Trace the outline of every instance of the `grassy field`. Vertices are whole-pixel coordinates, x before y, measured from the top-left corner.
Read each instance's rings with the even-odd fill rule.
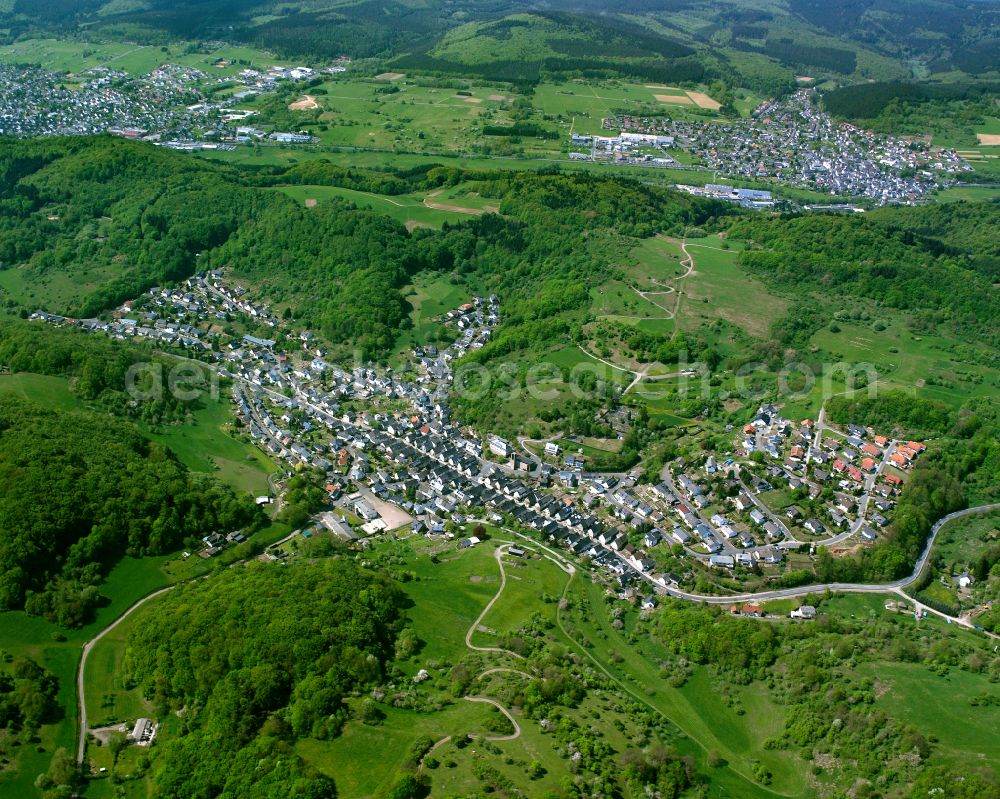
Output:
[[[635,291],[629,286],[619,281],[611,281],[591,290],[591,312],[597,317],[610,317],[615,319],[640,321],[646,319],[668,319],[666,312],[659,306]],[[664,302],[670,301],[668,297],[659,301]]]
[[[427,227],[440,228],[444,222],[456,222],[482,211],[484,205],[489,207],[489,202],[481,198],[464,196],[459,192],[432,196],[412,194],[393,196],[383,195],[330,186],[295,185],[280,187],[276,189],[302,203],[320,202],[334,197],[348,200],[361,207],[367,207],[389,216],[404,224],[410,229],[417,227]],[[455,210],[430,207],[425,202],[441,206],[446,205]]]
[[[65,710],[64,717],[54,723],[43,725],[39,730],[37,743],[20,746],[5,754],[12,763],[0,770],[0,795],[21,798],[38,797],[41,793],[33,786],[37,775],[47,770],[54,751],[62,746],[72,752],[75,738],[76,722],[74,675],[79,654],[80,638],[74,634],[65,636],[67,640],[57,640],[64,632],[41,619],[16,612],[2,612],[0,616],[0,650],[15,657],[24,656],[31,658],[53,673],[59,681],[59,703]]]
[[[199,407],[193,412],[191,420],[182,424],[151,426],[141,423],[140,428],[145,436],[170,448],[192,470],[213,475],[237,489],[257,495],[268,493],[267,476],[277,470],[277,466],[256,447],[233,437],[229,431],[233,418],[226,391],[223,387],[218,397],[204,396]]]
[[[882,691],[877,703],[878,707],[893,716],[927,731],[932,731],[935,741],[931,762],[946,762],[959,766],[970,763],[983,764],[1000,762],[1000,738],[996,733],[1000,726],[1000,706],[981,703],[972,707],[971,699],[989,694],[995,697],[996,689],[987,676],[953,668],[944,677],[918,663],[867,664],[865,671]]]
[[[93,265],[72,271],[58,270],[47,270],[41,273],[30,270],[22,266],[0,270],[0,290],[18,302],[29,307],[41,305],[54,312],[60,310],[68,311],[78,307],[94,291],[123,273],[122,267],[118,264],[105,266]]]
[[[225,387],[221,387],[217,397],[206,392],[193,412],[190,420],[183,423],[153,426],[145,422],[139,423],[140,430],[148,438],[170,448],[193,471],[213,474],[236,489],[259,495],[268,491],[267,476],[278,467],[257,448],[230,435],[233,417]],[[67,410],[83,407],[84,403],[71,392],[67,378],[26,373],[0,375],[0,393],[9,393],[47,408]]]
[[[785,314],[786,302],[769,292],[763,284],[751,277],[736,264],[740,243],[720,240],[716,235],[702,239],[688,240],[687,247],[694,260],[694,270],[683,284],[683,295],[677,321],[682,328],[693,329],[719,318],[757,337],[766,336],[770,322]]]
[[[60,687],[60,703],[65,709],[64,719],[42,728],[38,745],[20,747],[16,752],[13,770],[0,771],[0,794],[29,797],[39,795],[33,785],[35,777],[47,768],[53,751],[59,747],[74,748],[76,722],[75,671],[82,643],[88,640],[142,596],[172,582],[205,573],[239,556],[238,550],[232,548],[215,563],[177,557],[124,558],[113,568],[99,588],[107,603],[98,608],[93,622],[78,630],[66,631],[42,619],[15,612],[0,613],[0,649],[15,656],[28,655],[56,674]],[[267,491],[266,475],[276,467],[254,448],[231,437],[225,429],[232,420],[225,395],[215,399],[208,398],[194,413],[193,423],[142,430],[148,437],[170,447],[193,470],[213,474],[237,488],[257,493]],[[95,649],[93,669],[88,669],[88,702],[95,719],[134,716],[139,706],[137,698],[113,693],[106,681],[113,678],[117,655],[100,646]],[[67,410],[84,405],[70,390],[68,379],[32,374],[0,374],[0,393],[10,393],[46,407]],[[261,546],[288,533],[288,529],[277,525],[255,534],[249,547]],[[103,705],[107,696],[115,695],[114,704]]]
[[[974,563],[983,552],[1000,542],[1000,513],[989,513],[960,519],[943,527],[935,541],[935,553],[941,557],[946,564],[959,563]]]
[[[420,275],[407,290],[406,298],[411,307],[410,316],[412,327],[402,331],[395,345],[395,361],[397,365],[411,361],[410,350],[416,345],[426,345],[434,342],[434,333],[441,328],[442,322],[440,318],[448,311],[470,301],[474,292],[460,282],[454,282],[450,277],[439,275]],[[454,339],[455,329],[451,328],[449,342]]]
[[[0,375],[0,394],[11,394],[46,408],[56,410],[72,410],[82,407],[83,403],[69,390],[69,383],[65,378],[27,373]]]
[[[138,717],[153,717],[152,706],[143,698],[138,688],[130,688],[123,683],[122,668],[127,637],[141,617],[141,613],[137,612],[128,618],[105,636],[93,649],[88,659],[85,680],[88,726],[97,727],[123,722],[133,723]],[[157,597],[149,603],[154,604],[161,598]]]
[[[15,656],[29,656],[54,673],[59,682],[59,703],[65,709],[62,720],[41,727],[39,745],[18,747],[14,759],[14,769],[0,771],[0,796],[33,797],[40,795],[33,783],[37,775],[45,771],[56,748],[63,747],[74,752],[77,721],[75,675],[83,642],[90,639],[140,597],[167,584],[170,578],[162,571],[167,558],[125,558],[109,574],[99,590],[110,600],[97,610],[94,621],[78,630],[66,630],[41,618],[14,611],[0,613],[0,650]]]
[[[353,76],[349,73],[328,79],[318,86],[306,88],[291,100],[310,98],[309,108],[289,108],[295,104],[264,95],[245,101],[240,106],[260,111],[257,121],[282,127],[307,128],[327,146],[426,152],[467,153],[485,145],[507,147],[500,139],[487,140],[482,136],[484,124],[503,125],[512,123],[511,104],[519,95],[506,88],[472,82],[438,81],[427,76],[405,77],[392,81]],[[517,143],[520,152],[527,155],[559,152],[559,142],[526,137]]]
[[[770,702],[760,685],[738,689],[740,702],[749,709],[741,716],[721,697],[708,672],[700,669],[680,688],[670,687],[655,662],[665,655],[652,637],[642,636],[639,645],[626,639],[625,631],[615,630],[605,610],[602,589],[596,584],[578,581],[570,594],[571,610],[564,620],[565,626],[574,637],[590,644],[587,651],[642,703],[653,708],[674,723],[683,734],[676,746],[702,763],[709,750],[716,750],[730,764],[730,768],[714,770],[709,796],[762,797],[780,795],[810,796],[803,774],[791,753],[763,749],[763,740],[781,728],[783,716],[779,707]],[[769,790],[753,782],[749,778],[751,760],[759,760],[774,774],[774,782]]]
[[[145,74],[164,64],[173,64],[201,69],[211,77],[228,77],[247,67],[268,68],[282,62],[266,52],[247,47],[230,45],[204,52],[190,52],[192,43],[180,42],[163,47],[120,42],[98,42],[43,38],[29,38],[0,47],[0,63],[25,64],[40,64],[46,69],[57,72],[79,73],[101,66],[125,71],[133,75]],[[214,66],[221,60],[235,62],[225,66]]]
[[[971,202],[994,201],[1000,198],[1000,186],[958,186],[938,192],[935,196],[939,202],[953,202],[966,201]]]
[[[66,630],[41,618],[14,611],[0,612],[0,650],[15,656],[31,657],[54,673],[59,682],[59,701],[64,710],[63,719],[42,727],[37,745],[18,747],[13,759],[14,769],[0,771],[0,796],[35,797],[41,795],[34,787],[35,777],[47,769],[53,753],[59,746],[75,752],[77,719],[75,677],[82,646],[140,598],[169,584],[209,573],[212,569],[221,568],[252,551],[286,535],[289,531],[286,526],[276,524],[256,533],[247,544],[227,550],[211,563],[194,557],[185,559],[177,553],[166,556],[139,558],[124,557],[109,573],[98,589],[106,600],[96,611],[93,621],[77,630]],[[133,717],[146,706],[136,692],[125,690],[118,680],[117,671],[130,618],[93,648],[85,676],[87,692],[89,722],[99,724],[105,721]],[[100,796],[104,786],[96,782],[93,795]]]
[[[560,121],[571,125],[571,131],[583,135],[612,135],[601,126],[603,118],[627,114],[649,116],[669,116],[673,118],[705,118],[706,111],[698,108],[682,89],[616,80],[600,81],[578,79],[561,82],[542,82],[536,88],[532,101],[535,108],[548,115],[558,117]]]
[[[914,334],[907,330],[902,319],[888,318],[882,321],[887,328],[878,332],[872,327],[854,323],[837,323],[839,333],[827,326],[812,336],[812,343],[840,360],[858,364],[871,364],[877,371],[880,383],[897,388],[916,391],[917,395],[958,405],[970,396],[991,396],[996,394],[998,377],[995,371],[967,362],[955,349],[955,341],[938,336]]]

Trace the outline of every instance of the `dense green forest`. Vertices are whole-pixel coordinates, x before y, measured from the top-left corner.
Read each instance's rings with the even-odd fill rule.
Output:
[[[822,97],[823,106],[834,116],[852,121],[870,123],[880,117],[890,116],[906,105],[918,106],[926,104],[932,106],[932,111],[939,111],[943,101],[966,101],[973,106],[972,111],[981,113],[989,110],[989,98],[1000,90],[1000,84],[988,82],[937,84],[894,81],[879,81],[847,86],[825,92]]]
[[[993,287],[1000,275],[1000,242],[994,233],[1000,221],[1000,205],[993,203],[933,205],[915,209],[887,209],[854,216],[810,216],[746,217],[732,226],[731,235],[748,240],[753,245],[741,254],[741,263],[752,273],[773,284],[802,293],[802,289],[821,291],[829,298],[841,295],[869,298],[877,304],[906,313],[910,328],[916,331],[951,330],[970,340],[979,341],[1000,349],[1000,297]],[[819,316],[812,321],[816,329],[825,322]]]
[[[226,533],[254,524],[257,518],[253,505],[216,482],[191,476],[172,454],[142,437],[132,425],[93,411],[46,411],[13,397],[0,397],[0,482],[5,487],[0,502],[0,527],[5,532],[0,544],[0,609],[22,608],[70,627],[84,623],[100,599],[98,585],[106,571],[126,554],[137,556],[170,552],[213,531]]]
[[[21,267],[40,288],[56,274],[71,278],[72,288],[55,302],[40,292],[50,311],[92,316],[161,283],[180,280],[193,273],[196,253],[223,242],[243,220],[257,214],[274,199],[265,193],[252,191],[220,178],[220,170],[150,147],[123,147],[111,138],[68,138],[4,143],[0,157],[0,269]]]
[[[153,769],[157,795],[165,799],[208,799],[220,797],[325,799],[337,795],[333,780],[316,773],[296,755],[291,745],[300,737],[334,738],[351,715],[345,699],[385,679],[399,628],[403,595],[380,576],[361,570],[345,559],[277,566],[253,563],[177,589],[143,615],[141,624],[129,636],[124,665],[127,680],[139,686],[163,718],[173,710],[186,708],[179,733],[163,744]]]
[[[368,358],[385,355],[409,320],[401,289],[420,272],[452,272],[478,291],[495,291],[511,304],[503,335],[489,352],[522,348],[547,337],[548,324],[567,330],[562,314],[586,304],[586,289],[602,276],[621,236],[643,237],[705,223],[729,208],[631,181],[587,175],[472,173],[429,167],[409,171],[368,173],[317,162],[280,169],[245,171],[184,159],[149,146],[109,139],[12,142],[0,167],[0,202],[8,212],[0,225],[0,268],[23,270],[36,288],[0,300],[11,310],[29,311],[32,295],[45,300],[46,310],[82,316],[97,314],[156,285],[183,280],[199,268],[228,265],[254,282],[265,299],[292,306],[297,318],[321,332],[332,343],[359,348]],[[394,194],[456,182],[464,178],[478,179],[484,195],[498,198],[503,216],[489,215],[434,231],[418,229],[412,233],[387,217],[339,201],[306,210],[286,196],[260,188],[277,184],[311,182]],[[45,288],[53,281],[62,286],[68,277],[78,287],[75,293]],[[594,232],[580,247],[580,233]]]
[[[436,0],[417,4],[392,0],[318,0],[296,5],[270,0],[147,0],[141,3],[88,0],[19,0],[0,7],[1,32],[7,39],[38,32],[68,34],[83,30],[92,35],[158,45],[177,39],[208,40],[221,36],[292,56],[330,58],[345,54],[358,58],[404,56],[399,65],[473,74],[516,82],[536,82],[541,72],[612,72],[649,80],[678,81],[722,77],[737,85],[767,84],[771,91],[791,82],[794,69],[861,77],[898,77],[908,73],[910,59],[935,72],[961,70],[973,76],[996,71],[996,9],[989,3],[964,3],[959,0],[911,0],[904,10],[878,0],[827,3],[809,0],[786,3],[764,0],[750,8],[734,0],[711,3],[642,0],[619,10],[597,0],[558,0],[543,7],[521,0]],[[436,58],[430,53],[450,30],[477,22],[482,51],[498,54],[487,64]],[[545,48],[550,57],[518,58],[502,50],[525,11],[543,19],[552,30]],[[872,73],[872,57],[890,62]]]

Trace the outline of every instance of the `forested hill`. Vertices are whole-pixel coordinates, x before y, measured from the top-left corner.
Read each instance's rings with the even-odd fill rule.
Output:
[[[178,589],[152,607],[129,636],[124,665],[125,678],[139,686],[161,718],[186,707],[184,730],[164,744],[154,780],[162,799],[206,799],[220,796],[247,799],[326,799],[337,796],[335,783],[303,763],[292,746],[298,738],[334,739],[350,715],[346,698],[384,680],[400,625],[403,594],[380,576],[362,571],[350,561],[335,559],[312,563],[294,562],[286,568],[254,563]]]
[[[525,0],[310,0],[306,3],[286,3],[279,0],[118,0],[14,0],[0,5],[0,39],[15,40],[19,35],[85,32],[89,35],[159,45],[179,40],[236,40],[291,56],[331,58],[344,54],[357,58],[404,56],[409,66],[486,75],[502,80],[537,82],[541,73],[584,71],[613,72],[651,80],[697,80],[722,78],[738,84],[792,85],[794,74],[856,75],[859,79],[905,76],[916,61],[926,72],[985,74],[997,69],[996,27],[999,16],[995,3],[957,0],[908,0],[904,8],[878,0],[759,0],[750,8],[738,0],[643,0],[618,8],[600,0],[555,0],[542,4]],[[475,42],[475,53],[448,50],[455,38]],[[507,49],[511,41],[530,44],[527,50]]]
[[[1000,350],[1000,296],[994,287],[1000,279],[1000,241],[996,234],[1000,221],[1000,205],[994,203],[935,205],[912,209],[889,209],[851,216],[747,217],[732,228],[731,235],[749,240],[754,245],[740,256],[745,268],[773,283],[797,291],[820,291],[829,299],[838,295],[871,298],[876,304],[908,313],[908,326],[915,331],[930,331],[940,328],[956,332],[968,341],[985,343]],[[818,317],[813,324],[825,323]]]
[[[150,146],[125,146],[110,138],[62,139],[4,143],[0,151],[0,268],[25,267],[52,310],[90,317],[159,283],[179,280],[193,273],[196,254],[225,240],[242,221],[256,215],[276,198],[240,187],[221,170]],[[66,285],[56,274],[70,279],[57,304],[45,295],[45,284],[51,280]]]
[[[680,231],[731,211],[730,207],[626,180],[588,175],[475,173],[429,167],[397,173],[348,170],[321,163],[281,170],[240,170],[191,159],[142,144],[101,138],[9,143],[0,166],[0,269],[18,269],[26,288],[21,296],[4,299],[8,309],[28,313],[40,305],[53,312],[87,317],[106,311],[154,286],[178,281],[205,267],[230,266],[254,285],[261,298],[284,306],[332,343],[361,350],[367,358],[385,355],[409,320],[402,290],[418,273],[452,271],[483,292],[497,291],[503,303],[513,298],[505,334],[530,323],[551,322],[566,313],[579,317],[588,303],[586,288],[600,279],[630,237]],[[268,186],[309,181],[372,191],[425,190],[466,179],[480,181],[482,194],[496,198],[503,213],[411,233],[388,217],[338,201],[308,209]],[[555,332],[535,327],[504,344],[517,348]]]
[[[98,585],[106,570],[126,553],[135,556],[170,552],[213,531],[231,532],[254,522],[255,509],[249,499],[241,500],[221,484],[192,477],[173,455],[145,439],[134,426],[91,411],[50,411],[5,395],[0,400],[0,511],[0,609],[25,609],[69,627],[85,623],[99,598]]]

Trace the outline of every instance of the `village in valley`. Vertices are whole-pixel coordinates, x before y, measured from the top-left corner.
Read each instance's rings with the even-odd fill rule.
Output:
[[[954,183],[958,176],[973,169],[952,148],[932,148],[927,142],[883,135],[846,123],[838,123],[819,107],[815,90],[801,89],[789,97],[764,101],[747,119],[705,121],[628,115],[604,118],[601,126],[610,132],[607,136],[571,135],[571,146],[590,148],[570,155],[578,160],[612,161],[660,168],[677,163],[670,153],[679,149],[698,159],[708,169],[735,179],[774,180],[836,196],[866,198],[877,205],[916,202],[926,198],[931,191]],[[755,207],[754,200],[772,206],[769,192],[733,197],[747,207]]]
[[[295,555],[297,542],[325,535],[362,549],[381,536],[428,536],[468,549],[497,527],[562,547],[604,575],[612,592],[654,608],[657,594],[725,593],[743,587],[780,594],[789,573],[808,565],[820,546],[836,555],[874,544],[890,521],[908,470],[926,448],[921,442],[893,440],[881,432],[852,425],[840,430],[823,419],[787,419],[775,404],[762,404],[742,428],[728,427],[732,450],[706,453],[701,461],[674,459],[653,476],[640,470],[614,474],[589,471],[586,457],[548,440],[535,448],[453,422],[448,404],[456,360],[487,343],[503,315],[498,297],[476,297],[441,317],[457,338],[450,345],[414,347],[403,367],[337,366],[311,331],[295,330],[220,270],[198,274],[175,288],[156,288],[122,305],[110,320],[72,319],[37,311],[33,319],[124,339],[144,340],[202,364],[227,382],[239,432],[285,469],[276,494],[259,496],[257,504],[280,506],[283,479],[304,471],[314,476],[327,495],[328,506],[306,526],[268,548],[260,557],[277,563]],[[239,531],[207,535],[199,555],[208,559],[244,539]]]
[[[214,74],[193,66],[165,63],[147,73],[135,75],[113,66],[95,66],[78,75],[62,74],[28,64],[0,64],[0,135],[23,137],[32,136],[110,134],[182,151],[231,150],[238,144],[261,139],[281,144],[308,144],[315,138],[293,131],[261,131],[249,124],[258,112],[235,107],[256,96],[272,93],[282,84],[307,82],[322,73],[311,68],[278,66],[256,69],[221,57],[205,68],[222,74]],[[345,73],[351,60],[343,59],[324,69],[322,75]],[[208,52],[218,45],[207,45]]]
[[[190,54],[180,64],[167,61],[146,72],[122,69],[112,60],[75,73],[51,71],[32,64],[0,61],[0,135],[27,136],[110,134],[186,152],[227,153],[242,147],[290,147],[316,149],[341,140],[354,125],[378,125],[365,142],[378,150],[382,134],[394,136],[394,148],[429,154],[458,155],[429,145],[426,130],[397,122],[409,103],[489,103],[468,112],[487,112],[486,121],[510,117],[513,99],[495,86],[474,91],[433,88],[434,79],[415,76],[413,87],[403,86],[405,73],[367,74],[347,56],[316,66],[277,65],[260,53],[263,63],[221,55],[227,52],[220,42],[199,44],[200,61]],[[765,100],[746,117],[718,117],[719,103],[704,93],[648,85],[648,99],[630,101],[637,111],[601,118],[602,134],[573,132],[573,120],[561,120],[570,130],[565,145],[546,149],[542,139],[532,144],[534,156],[599,165],[656,168],[687,179],[677,187],[693,194],[736,202],[748,208],[800,207],[804,210],[855,211],[867,206],[924,204],[935,191],[955,186],[973,167],[952,148],[933,146],[924,140],[884,135],[833,119],[819,104],[819,96],[813,88],[801,88],[789,96]],[[465,150],[480,149],[507,129],[506,125],[480,124],[475,116],[464,124]],[[810,202],[772,195],[771,186],[833,197],[835,202]],[[322,95],[333,93],[348,103],[343,110],[322,112]],[[273,120],[267,102],[293,86],[297,90],[280,104],[281,117]],[[703,117],[691,116],[675,103],[693,96]],[[752,188],[713,183],[720,177],[753,183]],[[662,113],[650,115],[647,104],[660,97]],[[378,103],[397,97],[401,107],[383,110]],[[541,100],[535,115],[556,119]],[[407,92],[430,92],[426,99],[406,100]],[[693,173],[706,179],[689,186]],[[454,130],[437,144],[456,139]],[[544,138],[564,138],[549,130]]]

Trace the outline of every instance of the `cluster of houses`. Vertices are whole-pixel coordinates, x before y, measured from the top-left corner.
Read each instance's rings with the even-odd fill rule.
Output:
[[[731,458],[720,464],[710,455],[701,466],[703,477],[682,464],[656,485],[639,485],[639,473],[622,476],[586,474],[583,459],[550,442],[544,455],[562,459],[561,469],[520,454],[508,440],[454,424],[447,409],[453,360],[487,342],[501,317],[498,297],[478,297],[442,316],[457,334],[452,345],[415,347],[410,365],[399,372],[360,366],[347,370],[330,363],[311,331],[294,331],[240,289],[226,285],[222,271],[201,273],[175,289],[154,289],[136,303],[125,303],[108,323],[97,320],[85,329],[118,335],[166,322],[164,329],[201,342],[219,322],[252,321],[263,330],[277,329],[274,338],[234,334],[214,338],[201,358],[216,362],[220,374],[232,379],[232,399],[237,417],[250,438],[270,455],[294,467],[308,466],[326,473],[328,499],[341,513],[325,513],[316,524],[350,541],[359,537],[346,521],[347,514],[360,518],[365,534],[409,524],[416,534],[443,535],[449,521],[462,524],[485,512],[491,521],[516,523],[606,569],[624,592],[643,582],[665,589],[679,581],[657,568],[656,547],[679,545],[706,566],[721,568],[778,566],[784,545],[799,545],[785,524],[756,497],[782,479],[817,496],[824,482],[840,480],[825,523],[790,506],[786,511],[790,523],[817,534],[862,517],[869,497],[858,500],[859,491],[872,492],[871,524],[883,527],[900,479],[882,468],[897,454],[909,464],[924,447],[916,441],[901,445],[852,426],[845,434],[783,419],[776,407],[764,404],[741,432],[746,453],[761,451],[783,463],[766,466],[765,477],[751,473],[748,479]],[[211,557],[237,538],[214,534],[205,538],[202,557]],[[868,458],[877,458],[878,467],[859,484],[850,469],[869,469]],[[721,479],[727,490],[720,496],[716,487]],[[35,317],[60,322],[41,311]],[[172,342],[190,347],[185,337]]]
[[[242,543],[246,540],[246,534],[242,531],[235,531],[224,535],[217,532],[206,536],[202,538],[203,547],[196,552],[197,556],[205,559],[209,559],[216,556],[229,546],[236,545]]]
[[[69,318],[39,310],[29,317],[56,325],[77,327],[92,332],[103,332],[116,339],[147,339],[163,345],[210,353],[227,338],[221,329],[231,320],[244,318],[259,326],[275,328],[280,324],[266,305],[253,302],[246,295],[245,289],[228,287],[223,281],[223,270],[215,270],[197,274],[176,288],[154,287],[137,300],[126,301],[114,311],[110,320]],[[272,341],[248,335],[243,337],[244,343],[274,346]]]
[[[698,157],[706,168],[733,177],[756,180],[773,179],[834,195],[867,198],[876,205],[924,201],[932,190],[955,183],[956,176],[973,169],[952,149],[932,147],[923,140],[911,140],[879,134],[845,123],[837,123],[819,107],[815,90],[802,89],[788,96],[767,101],[755,110],[751,118],[722,121],[677,120],[666,117],[619,116],[603,119],[603,128],[673,138],[674,145]]]
[[[845,532],[857,533],[862,541],[871,542],[878,538],[878,530],[886,527],[904,481],[903,474],[927,447],[919,441],[899,442],[855,424],[848,424],[843,432],[806,419],[797,424],[783,417],[773,405],[763,405],[750,423],[742,428],[740,445],[745,454],[760,452],[779,464],[766,465],[764,478],[755,478],[754,487],[758,493],[771,487],[770,483],[787,485],[791,490],[804,492],[814,509],[823,508],[810,516],[794,504],[782,510],[790,525],[798,525],[812,535],[830,534],[833,538],[846,537]],[[823,500],[824,490],[831,488],[832,498]]]
[[[336,74],[347,70],[351,59],[344,57],[322,71],[303,66],[251,69],[214,74],[189,66],[164,64],[142,76],[99,65],[75,77],[70,89],[64,76],[32,65],[0,65],[0,134],[21,137],[47,135],[91,135],[107,132],[124,138],[146,141],[179,151],[232,150],[240,143],[262,139],[289,144],[306,144],[317,140],[307,133],[275,131],[267,133],[239,125],[258,112],[231,108],[227,105],[277,89],[282,82],[309,81],[321,73]],[[214,97],[216,88],[235,82],[243,85],[238,92]],[[232,62],[222,60],[214,66],[221,68],[233,67]]]
[[[123,72],[97,66],[81,77],[76,88],[68,88],[63,76],[36,66],[0,64],[0,135],[20,137],[55,135],[90,135],[102,133],[111,129],[136,131],[135,137],[148,137],[150,131],[170,137],[191,137],[198,115],[186,109],[197,96],[180,73],[175,74],[164,68],[154,75],[133,79]]]

